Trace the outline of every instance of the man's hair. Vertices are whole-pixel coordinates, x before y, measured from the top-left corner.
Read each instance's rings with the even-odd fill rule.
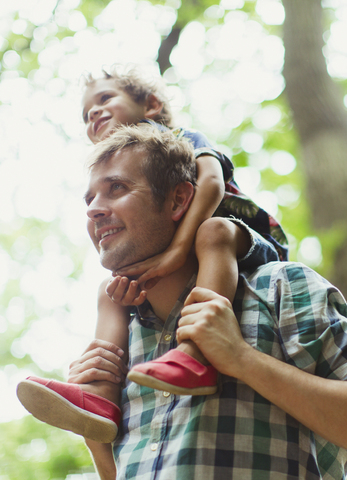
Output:
[[[115,83],[116,87],[128,94],[137,104],[144,104],[151,94],[155,95],[158,100],[162,103],[162,111],[152,120],[170,127],[172,126],[172,114],[168,99],[165,93],[165,82],[159,77],[157,78],[147,79],[141,74],[138,68],[134,67],[121,66],[116,64],[110,67],[109,71],[102,70],[103,78],[108,79],[113,79]],[[98,79],[93,77],[91,73],[84,75],[84,83],[86,87],[93,85]]]
[[[151,188],[154,199],[160,208],[165,201],[170,190],[173,190],[177,185],[186,181],[196,185],[197,172],[193,146],[186,138],[177,138],[170,130],[162,131],[150,124],[141,124],[137,126],[128,126],[122,125],[112,134],[104,140],[93,147],[93,151],[87,162],[87,166],[90,170],[96,165],[109,161],[116,152],[126,149],[134,149],[144,152],[144,158],[139,168],[147,180]]]

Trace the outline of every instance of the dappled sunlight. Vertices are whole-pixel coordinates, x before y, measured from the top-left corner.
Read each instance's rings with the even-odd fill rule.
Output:
[[[159,4],[138,0],[113,0],[102,10],[101,5],[94,5],[94,19],[80,0],[14,0],[0,3],[0,50],[2,54],[0,90],[0,296],[0,330],[6,365],[0,369],[0,423],[20,419],[27,414],[15,396],[15,385],[29,374],[40,374],[62,378],[66,377],[69,363],[81,353],[95,333],[97,288],[108,273],[99,265],[98,256],[87,235],[83,196],[87,179],[84,163],[91,146],[85,135],[81,112],[82,74],[88,72],[98,76],[103,68],[115,63],[140,65],[145,75],[151,77],[160,75],[156,60],[162,39],[169,34],[177,19],[180,0],[168,0]],[[316,268],[323,264],[322,245],[317,237],[309,235],[309,225],[302,206],[296,226],[297,211],[305,200],[302,191],[301,165],[295,135],[284,97],[285,83],[282,74],[285,53],[280,29],[285,17],[281,0],[221,0],[187,23],[170,55],[171,66],[163,73],[176,124],[201,130],[217,148],[231,158],[235,165],[235,178],[241,189],[263,208],[294,230],[288,232],[292,257]],[[323,5],[329,12],[331,21],[324,36],[324,53],[330,75],[342,81],[347,79],[347,0],[324,0]],[[38,439],[20,445],[14,454],[22,461],[35,459],[44,463],[48,457],[48,440]]]

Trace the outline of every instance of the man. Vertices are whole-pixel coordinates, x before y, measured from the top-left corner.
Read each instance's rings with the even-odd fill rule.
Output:
[[[347,309],[345,301],[339,291],[310,269],[300,264],[275,262],[241,273],[233,308],[228,300],[206,289],[193,288],[197,269],[196,259],[192,253],[183,267],[162,280],[148,292],[147,302],[139,307],[130,324],[130,367],[160,356],[175,346],[175,341],[194,341],[210,363],[221,373],[218,393],[210,396],[178,396],[129,383],[123,391],[122,407],[123,421],[121,430],[113,445],[86,440],[102,480],[114,480],[117,466],[117,479],[129,478],[166,480],[293,479],[345,478],[347,435],[347,373]],[[187,178],[166,188],[160,209],[153,198],[155,191],[147,177],[139,175],[151,162],[136,140],[136,127],[125,127],[127,134],[133,137],[114,149],[102,145],[98,148],[91,171],[89,188],[86,196],[89,217],[96,228],[89,230],[100,250],[102,264],[114,272],[122,265],[138,261],[166,249],[192,198],[193,187]],[[100,340],[93,343],[86,361],[82,358],[71,367],[70,379],[81,384],[86,375],[97,380],[112,381],[112,368],[115,363],[113,346]],[[102,228],[110,233],[103,243],[99,241]]]

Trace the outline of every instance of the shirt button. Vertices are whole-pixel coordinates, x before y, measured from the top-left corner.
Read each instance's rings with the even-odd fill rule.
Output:
[[[170,392],[164,391],[163,394],[164,397],[166,398],[170,396]]]
[[[158,448],[158,444],[156,443],[152,443],[150,447],[153,452],[157,450]]]
[[[164,340],[168,342],[171,340],[172,336],[169,334],[168,334],[164,336]]]

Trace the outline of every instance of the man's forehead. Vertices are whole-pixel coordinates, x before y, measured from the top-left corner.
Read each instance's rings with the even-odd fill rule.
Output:
[[[137,145],[131,145],[116,151],[113,155],[99,163],[92,165],[89,172],[89,186],[95,183],[101,182],[104,183],[106,178],[115,178],[122,179],[129,183],[134,183],[140,179],[140,178],[147,183],[147,182],[141,172],[141,164],[146,155],[144,149]]]

